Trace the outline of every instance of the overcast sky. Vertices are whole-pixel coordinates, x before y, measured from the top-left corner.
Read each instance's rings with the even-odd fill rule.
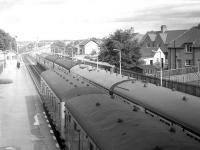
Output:
[[[17,35],[17,40],[36,40],[37,38],[40,40],[47,39],[51,40],[58,39],[58,40],[65,39],[80,39],[94,37],[101,38],[110,34],[117,29],[123,29],[131,27],[134,27],[136,33],[137,32],[144,33],[150,30],[160,30],[161,25],[165,24],[169,30],[172,29],[187,29],[200,23],[200,0],[0,0],[0,28],[13,35]]]

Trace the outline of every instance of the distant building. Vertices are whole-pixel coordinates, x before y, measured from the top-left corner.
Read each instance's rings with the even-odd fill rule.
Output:
[[[141,55],[142,55],[141,59],[145,62],[145,65],[155,65],[156,63],[160,64],[162,62],[164,65],[165,63],[165,55],[161,49],[157,47],[144,47],[140,49]]]
[[[167,60],[168,58],[168,54],[169,52],[168,47],[171,42],[186,32],[188,30],[168,30],[166,25],[162,25],[160,31],[150,31],[145,34],[141,42],[143,48],[144,47],[160,47],[165,55],[165,59]]]
[[[89,55],[93,53],[98,53],[99,51],[99,45],[96,41],[92,40],[86,40],[82,41],[79,45],[78,54],[87,55]]]
[[[169,63],[169,67],[173,69],[180,68],[182,68],[190,66],[199,66],[200,68],[200,29],[195,28],[191,28],[178,37],[169,43],[171,44],[168,45],[169,57],[168,55]]]

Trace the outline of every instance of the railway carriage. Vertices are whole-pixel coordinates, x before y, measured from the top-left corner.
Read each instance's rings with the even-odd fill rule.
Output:
[[[107,94],[101,90],[94,87],[81,79],[69,74],[67,75],[61,72],[57,72],[48,70],[42,73],[41,91],[44,98],[44,104],[52,115],[52,117],[62,138],[64,139],[67,146],[66,150],[131,150],[135,149],[140,150],[155,150],[159,149],[188,150],[199,150],[200,146],[198,142],[191,139],[180,132],[173,133],[164,125],[160,123],[153,118],[140,111],[137,112],[132,110],[128,105],[122,104],[115,101]]]
[[[64,62],[68,65],[62,65],[64,60],[59,63],[54,62],[59,66],[63,66],[58,69],[66,74],[76,75],[84,80],[86,79],[92,82],[98,86],[98,87],[102,87],[110,91],[110,94],[114,97],[118,97],[118,100],[121,101],[130,106],[134,109],[139,109],[143,111],[147,114],[168,125],[184,131],[184,133],[190,136],[199,141],[200,141],[200,121],[198,120],[194,122],[200,114],[199,107],[200,107],[199,98],[194,96],[189,95],[184,93],[165,88],[141,81],[136,81],[136,80],[126,76],[122,76],[118,74],[103,70],[89,69],[88,65],[81,66],[83,65],[69,65],[72,64],[71,60]],[[58,70],[57,67],[53,69]]]
[[[45,107],[48,111],[55,126],[57,131],[61,132],[59,133],[65,133],[63,132],[64,118],[64,106],[66,101],[68,100],[67,97],[69,98],[74,96],[86,94],[91,93],[102,93],[102,92],[91,85],[69,74],[67,75],[61,72],[59,73],[48,70],[48,71],[43,72],[41,75],[41,93],[44,98],[43,97]],[[63,134],[61,134],[62,138],[64,138]]]

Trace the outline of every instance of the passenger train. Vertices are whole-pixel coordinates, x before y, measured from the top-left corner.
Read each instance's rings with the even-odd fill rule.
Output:
[[[175,100],[184,98],[178,91],[169,91],[163,88],[159,91],[157,86],[150,85],[133,79],[128,77],[118,75],[107,71],[90,69],[86,66],[70,60],[64,60],[60,57],[47,55],[37,55],[36,58],[38,63],[49,70],[42,73],[41,78],[41,92],[43,99],[44,105],[50,115],[57,130],[60,134],[61,138],[65,141],[66,149],[76,150],[130,150],[136,149],[140,150],[173,149],[195,149],[200,149],[199,139],[197,135],[190,132],[190,128],[184,133],[177,130],[182,125],[177,123],[183,120],[187,123],[188,116],[185,120],[179,116],[183,111],[173,117],[171,117],[176,111],[172,108],[170,110],[162,109],[166,106],[170,107],[174,104],[172,101],[168,103],[166,98],[156,105],[157,101],[153,99],[162,99],[162,93],[170,95],[171,93],[176,95]],[[97,87],[89,81],[95,82],[105,88],[110,90],[110,95],[106,93],[103,89]],[[154,117],[155,115],[162,116],[158,119],[171,127],[169,127],[161,123]],[[194,128],[198,131],[198,127],[193,124],[189,124],[188,127]],[[184,102],[180,100],[180,102],[175,103],[181,107],[183,107]],[[185,136],[185,133],[193,137],[197,140],[193,140],[187,136]],[[169,117],[173,118],[171,122],[165,119]],[[187,95],[186,99],[191,98]],[[153,92],[154,98],[151,98]],[[160,95],[157,97],[154,95],[156,94]],[[100,74],[104,73],[104,77]],[[164,102],[164,106],[160,105]],[[144,109],[144,111],[137,111],[140,110]],[[171,114],[167,111],[172,111]]]

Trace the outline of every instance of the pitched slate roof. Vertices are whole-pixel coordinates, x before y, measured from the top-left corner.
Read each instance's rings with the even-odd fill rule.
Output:
[[[144,58],[150,58],[154,56],[156,54],[151,50],[157,51],[158,49],[158,47],[144,47],[140,49],[140,51],[143,59]]]
[[[78,45],[82,46],[85,46],[88,42],[92,41],[96,43],[97,44],[98,44],[95,40],[87,39],[88,40],[84,40]]]
[[[192,43],[194,47],[200,47],[200,29],[192,28],[191,29],[185,32],[181,35],[175,39],[175,43],[174,40],[170,42],[169,48],[170,47],[181,47],[184,45],[182,44],[188,43]]]
[[[155,41],[157,36],[160,36],[164,44],[167,44],[172,41],[176,38],[185,33],[187,30],[168,30],[163,33],[160,31],[153,31],[147,32],[146,36],[144,36],[145,39],[147,35],[148,37],[149,35],[149,37],[153,43]],[[144,42],[144,39],[143,40]]]
[[[153,33],[150,33],[148,34],[151,40],[151,41],[155,41],[157,35]]]

